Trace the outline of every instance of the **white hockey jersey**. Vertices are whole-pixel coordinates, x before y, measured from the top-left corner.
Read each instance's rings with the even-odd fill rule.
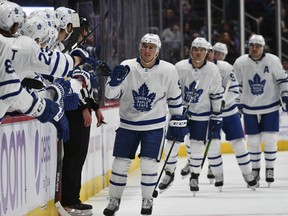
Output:
[[[189,119],[200,121],[206,121],[210,119],[211,112],[220,112],[221,108],[221,102],[224,91],[222,86],[222,82],[221,75],[218,68],[213,62],[205,61],[204,65],[200,68],[194,68],[191,59],[184,59],[179,62],[175,65],[179,75],[180,83],[181,87],[184,106],[187,107],[189,102],[191,103],[187,112]],[[197,81],[199,81],[198,87],[193,95],[193,90]]]
[[[23,89],[21,85],[20,80],[13,67],[12,62],[9,58],[7,58],[10,49],[8,41],[8,38],[4,37],[0,34],[0,50],[1,54],[0,61],[0,114],[0,123],[9,106],[13,107],[13,108],[17,109],[21,108],[21,111],[25,112],[30,108],[33,102],[33,98],[27,91]]]
[[[225,105],[222,109],[222,113],[223,117],[229,116],[234,114],[238,112],[238,110],[237,105],[235,101],[239,96],[240,92],[239,91],[239,84],[237,79],[233,71],[233,66],[229,63],[225,61],[217,60],[219,61],[215,61],[215,63],[218,67],[219,68],[222,79],[222,85],[226,92],[226,88],[228,88],[227,92],[223,99],[225,101]]]
[[[105,91],[105,95],[107,99],[113,99],[120,98],[120,105],[119,109],[120,117],[120,127],[135,130],[151,130],[165,127],[166,123],[167,103],[171,115],[176,114],[182,114],[183,110],[181,94],[179,83],[178,75],[174,65],[162,60],[157,60],[155,64],[152,68],[144,68],[140,63],[140,59],[138,58],[123,61],[120,65],[128,65],[130,68],[130,72],[124,80],[119,86],[113,87],[109,86],[110,77],[107,81]]]
[[[51,75],[57,77],[62,77],[66,75],[74,66],[74,61],[72,57],[68,55],[56,50],[52,51],[41,48],[34,40],[26,36],[21,36],[14,38],[7,38],[7,42],[11,48],[10,51],[9,57],[13,62],[14,67],[21,81],[26,77],[35,77],[34,73],[44,74]]]
[[[262,114],[269,113],[274,111],[279,110],[280,100],[280,95],[287,95],[288,91],[288,78],[286,74],[278,57],[272,54],[266,53],[259,61],[255,61],[250,58],[247,54],[240,57],[236,60],[233,66],[234,68],[234,72],[239,82],[240,86],[241,95],[240,96],[240,103],[243,104],[243,112],[249,114]]]

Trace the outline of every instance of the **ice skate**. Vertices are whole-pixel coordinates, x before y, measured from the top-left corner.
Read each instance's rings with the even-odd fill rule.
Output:
[[[268,187],[270,187],[270,185],[273,181],[274,183],[274,169],[272,168],[266,168],[266,182],[268,183]]]
[[[251,173],[244,175],[243,175],[245,182],[246,180],[247,186],[247,187],[253,190],[254,192],[257,184],[257,183],[252,173],[251,171]]]
[[[152,198],[148,199],[150,198],[143,198],[142,200],[142,204],[141,215],[151,215],[152,213],[153,204],[153,200]]]
[[[109,201],[108,206],[104,209],[103,214],[107,216],[114,216],[116,211],[120,210],[119,209],[120,203],[121,200],[118,198],[110,198]]]
[[[192,173],[190,179],[190,191],[191,191],[193,192],[193,196],[195,196],[197,191],[199,191],[198,181],[199,175],[200,174]]]
[[[170,171],[165,171],[165,175],[158,187],[161,190],[158,192],[162,193],[163,192],[170,187],[172,183],[174,180],[174,173],[168,172]]]
[[[185,166],[185,167],[181,169],[181,174],[183,180],[185,178],[189,176],[188,175],[190,172],[190,162],[188,161]]]
[[[256,187],[255,185],[256,188],[260,186],[260,181],[259,183],[260,179],[260,168],[255,168],[253,169],[252,170],[252,175],[253,175],[256,182]]]
[[[63,206],[63,207],[68,214],[72,216],[92,216],[93,214],[92,209],[92,205],[85,204],[81,203],[82,204],[67,206]]]
[[[224,174],[219,174],[221,175],[216,175],[215,178],[215,184],[214,182],[215,187],[217,187],[220,192],[222,192],[223,182],[224,182],[223,175]]]
[[[214,174],[213,174],[210,166],[208,166],[207,177],[209,180],[210,184],[213,184],[215,178]]]

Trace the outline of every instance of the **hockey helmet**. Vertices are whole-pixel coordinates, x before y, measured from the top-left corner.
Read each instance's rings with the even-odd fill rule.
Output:
[[[249,40],[249,44],[258,44],[264,46],[265,46],[265,41],[262,35],[259,35],[255,34],[251,36]]]
[[[225,55],[229,54],[228,53],[227,45],[223,43],[219,42],[218,42],[214,44],[213,49],[214,51],[222,53]]]
[[[66,29],[67,25],[72,22],[73,28],[80,27],[79,15],[78,14],[75,10],[69,8],[63,7],[58,7],[55,11],[57,14],[60,21],[59,29]]]
[[[0,3],[0,28],[6,31],[9,31],[11,27],[12,27],[14,23],[19,23],[20,25],[23,23],[24,19],[24,15],[25,15],[21,7],[17,4],[13,2],[5,1],[4,1]]]
[[[140,46],[143,43],[150,43],[156,45],[156,46],[158,49],[159,51],[161,48],[161,42],[159,36],[156,34],[148,33],[144,35],[141,39]]]
[[[191,49],[192,47],[203,48],[207,50],[208,48],[208,42],[205,38],[201,37],[197,37],[192,41],[191,45]]]
[[[54,10],[48,9],[44,9],[46,10],[36,10],[30,13],[30,16],[35,15],[41,17],[46,20],[49,26],[52,26],[58,30],[59,30],[60,20],[58,19],[58,15]]]
[[[47,42],[49,34],[49,30],[48,29],[49,27],[47,22],[42,18],[38,16],[29,16],[25,22],[21,31],[22,34],[27,36],[33,39],[34,40],[39,39],[39,41],[40,43]]]

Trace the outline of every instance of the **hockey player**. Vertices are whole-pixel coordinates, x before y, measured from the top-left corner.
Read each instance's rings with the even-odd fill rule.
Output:
[[[157,162],[161,157],[164,134],[164,129],[166,122],[167,103],[171,114],[171,118],[167,134],[167,138],[172,139],[182,140],[187,132],[186,121],[182,113],[183,109],[178,76],[174,66],[168,62],[157,59],[161,45],[159,35],[147,33],[142,37],[139,45],[140,57],[123,61],[120,65],[115,67],[106,83],[105,96],[109,99],[120,98],[120,127],[117,129],[113,153],[114,159],[112,166],[112,172],[110,180],[109,195],[110,198],[108,206],[104,209],[104,215],[111,216],[118,210],[123,192],[126,185],[128,170],[131,164],[131,160],[135,158],[135,154],[139,144],[141,145],[140,156],[142,200],[142,204],[141,215],[152,215],[153,200],[152,196],[157,180]]]
[[[250,161],[250,156],[247,149],[246,142],[244,138],[244,134],[241,121],[236,102],[236,100],[239,96],[239,84],[233,72],[233,66],[224,60],[228,52],[226,44],[218,42],[213,46],[214,53],[217,53],[214,56],[214,62],[218,67],[220,71],[222,79],[222,84],[225,88],[226,95],[223,99],[222,109],[223,121],[222,131],[226,134],[226,140],[230,142],[235,153],[238,164],[241,170],[243,176],[249,187],[255,189],[256,182],[252,174],[252,169]],[[216,176],[216,182],[219,177],[223,179],[223,172],[222,159],[220,149],[213,148],[215,146],[212,139],[211,147],[209,151],[213,151],[208,158],[209,164],[208,174],[207,176],[211,178],[211,171],[209,171],[210,167],[212,169],[212,173]]]
[[[68,126],[68,122],[61,107],[54,102],[48,99],[38,98],[34,95],[34,97],[28,93],[25,89],[22,88],[20,81],[13,67],[12,62],[9,58],[7,58],[10,49],[6,38],[0,35],[0,53],[1,51],[0,65],[0,123],[9,107],[16,109],[29,116],[32,116],[38,119],[42,123],[46,122],[50,122],[55,125],[59,132],[58,136],[61,139],[69,136]]]
[[[256,35],[251,36],[249,40],[249,53],[238,58],[235,62],[233,66],[235,74],[239,82],[241,91],[240,100],[240,104],[242,108],[245,130],[247,136],[248,146],[252,164],[253,174],[259,187],[261,160],[261,143],[264,142],[264,154],[266,170],[266,182],[270,185],[274,180],[274,171],[277,149],[277,134],[279,131],[279,116],[280,98],[281,98],[287,111],[288,101],[288,77],[284,70],[278,57],[272,54],[264,53],[265,40],[262,35]]]
[[[189,160],[190,164],[190,171],[191,175],[190,180],[190,189],[194,194],[199,190],[198,179],[201,169],[201,164],[203,159],[205,143],[206,143],[208,132],[208,139],[213,139],[214,141],[215,148],[220,145],[220,131],[222,122],[221,111],[221,103],[223,91],[220,72],[217,66],[211,62],[205,60],[208,50],[208,44],[205,38],[197,37],[192,42],[190,51],[191,59],[186,59],[179,62],[175,65],[179,75],[182,94],[186,110],[185,112],[188,119],[189,138],[190,150]],[[173,149],[165,170],[165,175],[158,187],[165,190],[174,179],[174,172],[176,167],[179,144]],[[171,146],[171,142],[166,143]],[[208,156],[209,158],[210,151],[208,151]]]

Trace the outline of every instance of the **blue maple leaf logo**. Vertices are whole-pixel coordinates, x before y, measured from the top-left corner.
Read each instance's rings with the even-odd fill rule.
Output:
[[[138,92],[134,90],[133,89],[132,93],[134,100],[134,108],[142,112],[151,110],[151,106],[156,96],[156,94],[154,93],[150,93],[149,95],[149,90],[146,84],[145,83],[141,85],[141,86],[138,90]]]
[[[191,103],[197,103],[199,102],[199,98],[202,94],[203,93],[203,89],[200,89],[196,90],[193,94],[193,90],[196,84],[196,82],[194,81],[188,86],[190,87],[186,87],[185,85],[184,92],[184,101],[188,103],[191,99]]]
[[[42,25],[40,23],[37,25],[37,29],[40,30],[42,29]]]
[[[262,80],[261,82],[261,78],[256,72],[256,74],[253,79],[254,80],[248,80],[249,85],[251,89],[251,93],[256,96],[259,95],[263,94],[264,90],[264,87],[266,83],[266,80]]]

